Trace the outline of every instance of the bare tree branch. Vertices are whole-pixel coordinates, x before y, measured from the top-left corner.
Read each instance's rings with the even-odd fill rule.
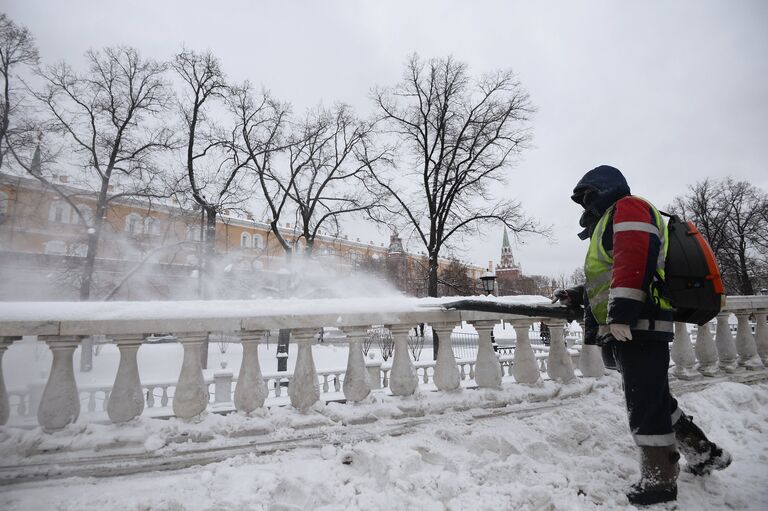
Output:
[[[390,167],[366,168],[374,181],[397,206],[387,206],[384,210],[398,210],[400,220],[393,218],[390,222],[409,226],[417,233],[429,256],[429,296],[437,296],[438,266],[441,251],[463,235],[491,221],[501,222],[515,233],[548,233],[534,221],[525,216],[519,203],[495,198],[492,184],[504,184],[506,171],[530,139],[529,119],[534,111],[528,96],[511,71],[500,71],[484,75],[475,81],[470,76],[466,65],[450,57],[425,61],[415,55],[407,61],[402,81],[394,87],[374,90],[373,99],[380,112],[380,120],[401,147],[401,158],[394,176]]]

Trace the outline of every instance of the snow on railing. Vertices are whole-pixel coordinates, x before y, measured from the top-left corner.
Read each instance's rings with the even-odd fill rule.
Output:
[[[531,346],[530,326],[541,318],[439,309],[439,300],[398,298],[389,300],[298,300],[126,303],[49,303],[45,304],[5,303],[0,314],[0,363],[5,350],[24,335],[32,335],[45,342],[54,357],[46,383],[7,391],[0,371],[0,424],[5,424],[10,416],[35,417],[45,431],[59,430],[78,419],[81,411],[107,417],[114,423],[124,422],[140,415],[193,417],[206,410],[251,412],[265,405],[288,403],[300,410],[306,410],[323,396],[327,400],[362,401],[372,390],[406,397],[414,393],[418,385],[432,384],[440,391],[451,391],[463,384],[487,389],[500,386],[504,375],[521,384],[537,383],[544,371],[551,379],[567,382],[575,378],[572,358],[577,359],[582,376],[595,377],[605,373],[598,347],[588,346],[568,350],[580,338],[569,334],[567,349],[563,321],[544,319],[550,331],[550,347]],[[697,373],[711,376],[719,370],[732,371],[739,366],[751,369],[762,367],[768,359],[767,296],[731,297],[718,319],[714,337],[708,325],[698,328],[695,350],[685,325],[678,325],[672,352],[674,374],[684,379]],[[119,348],[120,360],[113,385],[76,385],[72,354],[84,338],[104,334]],[[149,332],[172,332],[185,353],[177,381],[140,382],[137,355]],[[476,357],[455,359],[453,349],[438,349],[437,361],[413,361],[408,346],[409,331],[417,324],[430,324],[443,342],[440,347],[450,346],[454,327],[465,322],[471,323],[478,335]],[[211,332],[234,332],[244,350],[238,376],[223,370],[206,379],[200,365],[200,347]],[[257,348],[271,329],[291,329],[291,339],[299,349],[294,372],[262,373]],[[321,327],[331,325],[343,332],[350,347],[346,369],[316,370],[311,348]],[[392,334],[395,347],[391,363],[366,362],[361,346],[372,325],[384,325]],[[515,329],[516,342],[512,354],[499,354],[493,350],[491,332],[501,318]],[[728,326],[729,314],[735,313],[738,325],[735,340]],[[753,334],[748,321],[751,315],[757,323]],[[532,302],[542,298],[512,298]]]

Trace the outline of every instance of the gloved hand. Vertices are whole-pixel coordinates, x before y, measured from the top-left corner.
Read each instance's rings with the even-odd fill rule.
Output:
[[[623,341],[632,340],[631,331],[629,325],[623,324],[610,324],[609,327],[611,335],[618,341]]]
[[[577,307],[583,304],[583,286],[576,286],[576,287],[565,289],[558,288],[554,290],[552,297],[552,302],[553,304],[559,301],[562,304],[568,307]]]
[[[558,288],[553,291],[552,298],[552,304],[553,304],[559,301],[566,306],[569,305],[570,299],[567,290]]]

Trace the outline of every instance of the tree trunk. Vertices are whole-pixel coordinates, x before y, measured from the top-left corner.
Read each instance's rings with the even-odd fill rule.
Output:
[[[754,290],[748,273],[746,255],[744,250],[741,250],[739,254],[739,270],[740,290],[743,295],[754,295]]]
[[[277,348],[276,352],[277,356],[277,368],[278,372],[283,372],[287,371],[287,365],[290,342],[290,329],[279,329]]]
[[[95,266],[95,261],[98,242],[98,237],[96,233],[89,233],[88,238],[88,247],[85,260],[83,264],[79,293],[79,297],[81,301],[85,301],[89,300]]]
[[[429,259],[428,289],[428,297],[438,297],[438,259],[437,254],[430,254]]]
[[[90,299],[90,295],[95,267],[95,262],[101,233],[103,226],[103,220],[106,215],[106,197],[107,185],[104,183],[96,209],[96,214],[93,220],[93,225],[88,227],[88,243],[85,260],[82,268],[79,295],[81,301],[86,301]]]
[[[217,285],[216,268],[215,260],[216,256],[216,230],[217,212],[215,207],[205,207],[206,219],[204,243],[203,270],[201,277],[203,286],[203,298],[206,300],[214,299],[216,294],[215,291]],[[207,337],[201,345],[201,365],[203,369],[208,369],[208,358],[209,340]]]
[[[206,221],[204,243],[204,250],[203,277],[204,281],[203,290],[203,298],[207,300],[215,298],[216,278],[216,269],[215,265],[216,251],[216,230],[217,212],[215,208],[210,206],[205,207],[206,217]]]

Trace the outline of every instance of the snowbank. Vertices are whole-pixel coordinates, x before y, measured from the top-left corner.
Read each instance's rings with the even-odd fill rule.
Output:
[[[608,377],[606,385],[585,396],[532,412],[485,416],[469,410],[414,420],[410,427],[393,436],[382,431],[379,436],[355,438],[340,425],[331,430],[322,443],[285,452],[257,455],[244,453],[221,462],[183,470],[101,479],[64,479],[4,488],[0,494],[0,508],[6,510],[37,509],[79,510],[128,509],[200,510],[217,509],[249,510],[360,509],[379,510],[510,509],[533,510],[631,510],[623,491],[638,475],[635,448],[630,439],[618,378]],[[732,383],[720,383],[700,391],[679,396],[681,404],[710,434],[711,438],[733,452],[735,462],[727,470],[702,478],[682,472],[679,483],[679,510],[768,509],[768,384],[749,386]],[[288,423],[280,431],[292,431]]]

